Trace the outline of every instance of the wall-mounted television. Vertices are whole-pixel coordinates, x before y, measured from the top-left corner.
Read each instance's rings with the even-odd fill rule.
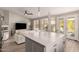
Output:
[[[15,25],[15,29],[18,30],[22,29],[26,29],[26,25],[28,24],[25,23],[16,23]]]

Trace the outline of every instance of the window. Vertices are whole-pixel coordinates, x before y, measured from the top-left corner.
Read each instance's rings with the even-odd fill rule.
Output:
[[[74,18],[71,18],[67,19],[67,32],[70,33],[74,33],[75,29],[74,22]]]
[[[72,37],[76,36],[75,35],[74,31],[75,33],[75,22],[74,18],[68,18],[67,21],[67,36]]]
[[[34,20],[34,30],[39,30],[39,20]]]
[[[47,31],[48,29],[48,18],[44,18],[46,19],[43,19],[43,30]]]
[[[43,30],[43,26],[44,22],[43,19],[40,19],[40,30]]]
[[[51,32],[55,32],[56,31],[55,26],[55,18],[53,18],[55,17],[51,18]]]
[[[59,20],[59,29],[60,33],[63,33],[64,31],[64,19],[62,18],[60,19]]]
[[[44,19],[40,19],[40,29],[43,30],[47,31],[48,29],[48,18],[42,18]]]

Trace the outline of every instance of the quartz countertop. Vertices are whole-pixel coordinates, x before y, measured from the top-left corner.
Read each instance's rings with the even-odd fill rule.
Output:
[[[45,46],[45,51],[52,51],[52,49],[53,45],[54,45],[59,41],[60,41],[64,38],[64,34],[62,34],[51,32],[41,31],[27,30],[16,30],[16,33],[22,34],[23,35],[41,44]]]

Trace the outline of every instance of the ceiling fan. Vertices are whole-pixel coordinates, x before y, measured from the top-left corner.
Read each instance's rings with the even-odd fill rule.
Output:
[[[25,10],[24,15],[33,15],[33,13],[29,12],[31,11]]]
[[[27,10],[25,10],[24,15],[34,15],[31,11],[31,9]],[[38,14],[37,16],[39,16],[40,12],[40,7],[38,7],[37,13],[38,11],[37,15]],[[29,10],[30,10],[30,11],[29,12]]]

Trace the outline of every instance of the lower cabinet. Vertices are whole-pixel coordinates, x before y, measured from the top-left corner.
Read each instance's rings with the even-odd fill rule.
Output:
[[[26,49],[26,52],[32,52],[32,40],[31,40],[28,38],[26,38],[26,43],[25,41],[26,45],[25,43],[26,47],[25,45]]]
[[[45,48],[46,47],[41,44],[35,41],[33,41],[33,40],[26,37],[26,52],[44,52]],[[62,40],[57,41],[59,42],[54,43],[53,47],[51,49],[52,52],[64,52],[64,41]]]
[[[64,52],[64,41],[62,41],[64,40],[60,41],[57,43],[56,50],[58,52]]]
[[[26,37],[26,52],[44,52],[44,50],[45,46],[42,45]]]

